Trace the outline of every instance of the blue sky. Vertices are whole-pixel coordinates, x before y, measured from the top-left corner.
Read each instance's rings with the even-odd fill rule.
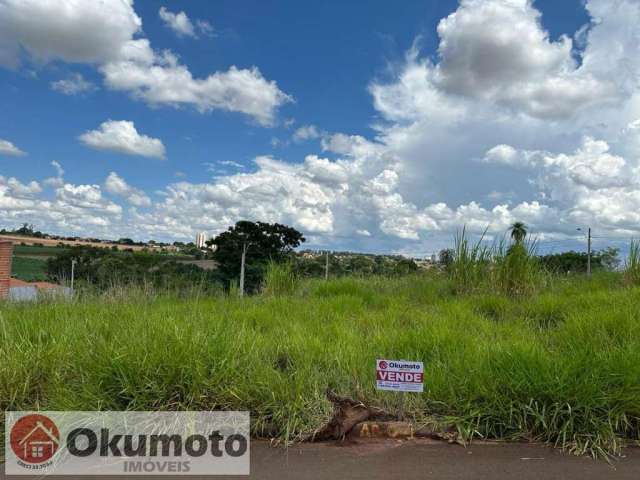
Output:
[[[639,8],[636,2],[519,0],[320,2],[272,1],[106,1],[102,10],[89,0],[70,6],[66,16],[49,0],[0,0],[0,143],[0,219],[2,226],[11,227],[26,221],[53,233],[185,240],[201,230],[214,234],[240,218],[287,222],[306,232],[312,246],[427,254],[449,243],[453,232],[464,224],[477,233],[489,226],[490,235],[501,236],[512,220],[524,220],[550,249],[581,244],[575,225],[593,225],[610,241],[626,239],[637,233],[638,160],[637,53]],[[181,14],[189,18],[186,32],[167,20]],[[134,59],[125,49],[134,44],[151,60]],[[233,65],[243,76],[244,84],[228,75]],[[62,93],[62,81],[83,91]],[[187,71],[190,79],[168,84]],[[199,81],[219,74],[206,87]],[[57,177],[54,160],[65,172]],[[109,22],[120,14],[127,22]]]

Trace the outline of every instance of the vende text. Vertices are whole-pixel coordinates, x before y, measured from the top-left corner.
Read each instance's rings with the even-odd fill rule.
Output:
[[[383,381],[394,382],[404,382],[423,383],[423,373],[405,372],[383,371],[377,370],[377,380]]]

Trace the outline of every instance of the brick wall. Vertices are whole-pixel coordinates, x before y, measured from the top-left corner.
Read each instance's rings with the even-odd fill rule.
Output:
[[[0,299],[8,296],[11,273],[13,246],[12,242],[0,241]]]

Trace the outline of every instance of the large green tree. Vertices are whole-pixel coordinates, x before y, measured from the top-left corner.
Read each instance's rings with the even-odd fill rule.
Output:
[[[217,246],[213,256],[217,263],[220,275],[227,287],[239,280],[241,260],[243,248],[246,248],[245,274],[245,290],[254,291],[258,289],[262,281],[266,265],[271,261],[278,262],[285,260],[292,251],[306,240],[302,233],[291,227],[276,223],[272,224],[262,222],[240,221],[226,231],[220,234],[208,243]]]

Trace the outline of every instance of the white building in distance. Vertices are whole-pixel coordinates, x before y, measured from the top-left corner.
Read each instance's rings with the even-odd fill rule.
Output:
[[[199,232],[201,233],[197,233],[195,243],[196,247],[201,249],[206,248],[206,240],[207,242],[206,233],[204,232]]]

